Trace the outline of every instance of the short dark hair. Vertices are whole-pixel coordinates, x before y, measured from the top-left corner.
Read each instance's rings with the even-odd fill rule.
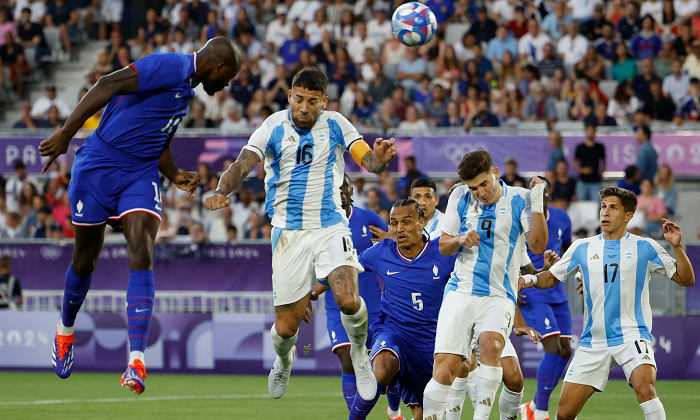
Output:
[[[31,16],[31,9],[27,7],[26,7],[24,8],[23,8],[21,12],[22,14],[25,13],[29,13]]]
[[[315,67],[307,67],[298,72],[294,77],[292,81],[292,87],[301,87],[313,91],[320,91],[325,94],[328,84],[328,78],[325,74]]]
[[[491,171],[493,168],[493,162],[489,153],[482,150],[478,150],[476,151],[465,154],[458,165],[458,174],[461,180],[466,182],[475,178],[479,175]]]
[[[607,197],[611,197],[611,196],[619,198],[623,207],[626,212],[630,212],[634,213],[636,211],[637,203],[637,197],[635,193],[629,190],[623,188],[617,187],[607,187],[602,189],[599,193],[601,200]]]
[[[43,206],[38,210],[38,214],[39,213],[47,215],[51,215],[52,213],[52,212],[51,208],[47,206]]]
[[[426,218],[424,213],[418,202],[410,198],[406,199],[402,199],[398,200],[392,205],[392,209],[407,206],[411,206],[415,208],[419,217],[419,220],[423,220]]]
[[[5,269],[9,269],[11,264],[11,260],[9,256],[5,255],[5,256],[0,257],[0,268]]]
[[[15,169],[25,169],[26,167],[25,163],[20,159],[16,159],[13,165],[14,170]]]
[[[411,156],[406,157],[405,160],[406,161],[413,161],[411,162],[415,163],[415,157],[411,155]]]
[[[639,170],[636,166],[632,165],[627,167],[626,167],[624,173],[625,171],[625,178],[631,178],[636,176]]]
[[[428,178],[419,178],[415,180],[414,180],[410,187],[411,193],[414,188],[419,188],[423,187],[432,188],[436,193],[437,189],[435,182]]]
[[[637,128],[642,130],[647,140],[650,141],[651,139],[652,133],[650,128],[648,125],[644,124]]]

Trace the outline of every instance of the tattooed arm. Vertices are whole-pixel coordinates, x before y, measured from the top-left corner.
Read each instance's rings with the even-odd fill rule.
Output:
[[[260,161],[260,157],[255,153],[247,149],[243,149],[235,162],[225,171],[221,177],[217,188],[212,196],[208,197],[205,201],[205,207],[211,210],[217,210],[230,205],[231,201],[227,196],[239,188],[245,180],[247,176],[254,167]]]
[[[363,142],[364,146],[363,146],[366,151],[361,159],[361,166],[364,167],[367,171],[378,174],[386,170],[388,163],[396,156],[396,150],[394,144],[394,139],[385,140],[381,138],[377,138],[374,144],[373,150],[369,150],[369,147]]]

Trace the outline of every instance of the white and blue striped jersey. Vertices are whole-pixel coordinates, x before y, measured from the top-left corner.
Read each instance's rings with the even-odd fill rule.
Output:
[[[576,273],[580,271],[583,279],[584,307],[584,327],[580,342],[582,347],[610,347],[640,339],[652,340],[652,313],[649,301],[649,282],[652,273],[657,273],[670,278],[676,273],[676,262],[655,240],[626,233],[621,240],[605,240],[602,234],[574,242],[561,259],[548,271],[560,281],[574,279]]]
[[[439,238],[441,234],[442,230],[440,228],[440,224],[444,217],[444,213],[440,212],[436,207],[431,218],[431,219],[426,221],[424,227],[425,231],[429,233],[428,234],[431,239]]]
[[[485,205],[472,196],[467,185],[456,188],[449,199],[445,215],[441,225],[444,233],[454,237],[472,230],[480,234],[480,246],[462,247],[446,291],[453,290],[470,295],[507,297],[515,303],[518,285],[519,270],[525,247],[525,233],[530,231],[532,219],[530,199],[530,190],[505,185],[500,179],[504,195],[491,205]]]
[[[348,120],[337,112],[322,111],[317,122],[310,130],[299,129],[294,125],[289,109],[273,113],[252,135],[245,149],[255,152],[261,159],[265,159],[265,178],[266,198],[265,209],[271,220],[273,226],[284,229],[306,229],[328,227],[342,222],[347,224],[345,213],[341,208],[340,187],[343,182],[345,164],[343,155],[345,150],[349,151],[353,144],[362,137]]]

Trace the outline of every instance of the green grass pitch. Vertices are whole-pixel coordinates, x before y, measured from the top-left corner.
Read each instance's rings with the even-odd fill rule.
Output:
[[[120,374],[99,374],[75,372],[71,378],[62,381],[52,373],[31,373],[1,372],[0,377],[0,418],[9,420],[40,419],[146,419],[153,420],[198,419],[296,419],[311,420],[344,419],[348,414],[340,392],[340,377],[313,377],[293,375],[287,392],[281,400],[274,400],[267,396],[266,377],[253,376],[177,375],[152,374],[147,380],[147,391],[139,398],[119,385]],[[632,390],[624,381],[610,381],[604,394],[595,394],[579,416],[579,420],[627,420],[644,418]],[[685,419],[700,418],[700,382],[679,382],[663,381],[657,386],[669,419]],[[386,400],[383,396],[369,419],[386,419]],[[526,380],[525,400],[531,400],[535,390],[535,381]],[[471,419],[471,406],[468,402],[462,419]],[[560,388],[553,392],[552,407],[556,406]],[[410,411],[404,407],[404,415],[410,420]],[[495,408],[490,419],[499,419]]]

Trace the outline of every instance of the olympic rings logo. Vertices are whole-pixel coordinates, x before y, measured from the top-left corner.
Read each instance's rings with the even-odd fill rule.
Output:
[[[456,143],[450,142],[445,145],[443,149],[445,157],[454,163],[452,164],[458,165],[464,155],[473,151],[480,150],[489,151],[488,146],[483,142],[470,143],[466,142],[460,143]]]

